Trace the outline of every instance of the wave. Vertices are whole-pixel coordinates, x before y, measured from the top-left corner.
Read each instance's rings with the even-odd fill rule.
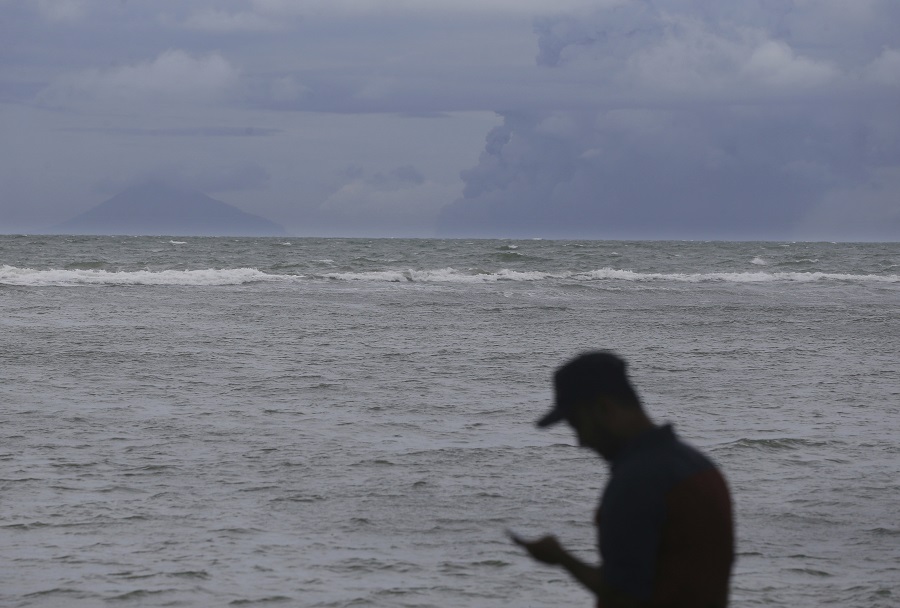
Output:
[[[726,449],[733,448],[763,450],[786,450],[805,449],[828,446],[830,442],[799,438],[787,438],[745,438],[720,446],[715,449]]]
[[[731,273],[725,272],[703,273],[638,273],[633,271],[605,268],[585,273],[595,279],[616,279],[638,281],[647,281],[708,282],[762,283],[767,282],[806,282],[829,281],[900,283],[900,275],[884,275],[811,272],[737,272]]]
[[[656,282],[664,281],[696,283],[709,282],[743,283],[790,282],[804,283],[826,281],[900,283],[900,275],[862,275],[839,273],[807,272],[779,272],[649,273],[607,268],[584,272],[561,272],[519,271],[504,269],[494,272],[467,272],[448,267],[435,270],[392,270],[357,272],[330,273],[319,275],[326,279],[352,281],[476,283],[486,283],[506,281],[520,281],[533,282],[545,280],[567,280],[575,282],[605,281]]]
[[[36,270],[5,265],[0,267],[0,285],[23,286],[69,286],[92,285],[120,285],[124,286],[143,285],[223,286],[230,285],[237,285],[254,282],[283,280],[287,275],[271,275],[252,268],[191,270],[133,271],[110,271],[94,269],[57,270]]]
[[[478,272],[474,273],[459,271],[453,268],[446,268],[434,270],[397,270],[358,272],[330,273],[321,276],[327,279],[353,281],[421,282],[466,283],[488,283],[502,281],[537,281],[558,278],[565,278],[568,273],[558,274],[543,272],[526,272],[503,269],[496,272]]]
[[[61,269],[39,270],[0,265],[0,285],[15,286],[154,285],[209,286],[225,286],[261,282],[291,282],[316,280],[385,282],[444,283],[470,283],[563,281],[579,283],[603,281],[701,283],[756,283],[779,282],[809,283],[813,282],[900,283],[900,275],[864,275],[815,272],[653,273],[607,268],[583,272],[567,271],[563,272],[521,271],[502,269],[494,272],[480,271],[464,271],[449,267],[441,269],[423,270],[408,269],[355,272],[337,272],[305,275],[268,273],[255,268],[184,270],[166,270],[110,271],[99,269]]]

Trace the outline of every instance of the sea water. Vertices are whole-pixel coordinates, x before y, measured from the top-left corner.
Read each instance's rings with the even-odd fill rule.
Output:
[[[537,430],[533,423],[551,403],[550,378],[555,367],[584,349],[611,349],[625,357],[648,412],[719,462],[730,483],[736,510],[738,556],[732,583],[732,606],[885,607],[900,605],[900,447],[900,244],[282,239],[0,236],[0,606],[364,606],[479,607],[591,605],[591,598],[561,571],[532,562],[504,536],[506,527],[528,537],[551,532],[586,560],[597,560],[592,514],[608,474],[602,461],[577,447],[568,429]]]

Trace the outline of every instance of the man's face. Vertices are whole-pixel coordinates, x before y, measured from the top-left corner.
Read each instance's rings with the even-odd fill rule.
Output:
[[[615,434],[609,427],[609,423],[607,410],[608,404],[601,399],[595,401],[579,403],[573,409],[567,420],[569,424],[575,432],[579,446],[592,449],[605,459],[610,461],[618,448],[619,440]]]

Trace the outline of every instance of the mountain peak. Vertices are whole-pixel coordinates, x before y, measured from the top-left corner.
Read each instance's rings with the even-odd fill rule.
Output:
[[[86,212],[62,224],[59,229],[66,233],[83,234],[169,235],[176,236],[286,236],[284,228],[262,217],[245,212],[233,206],[210,197],[199,191],[177,186],[159,179],[153,178],[132,185]]]

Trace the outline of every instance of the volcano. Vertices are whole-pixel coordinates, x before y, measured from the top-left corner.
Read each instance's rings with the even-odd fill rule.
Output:
[[[285,236],[287,231],[283,227],[271,221],[210,197],[200,191],[177,187],[155,179],[132,186],[87,211],[55,228],[63,234],[202,236]]]

